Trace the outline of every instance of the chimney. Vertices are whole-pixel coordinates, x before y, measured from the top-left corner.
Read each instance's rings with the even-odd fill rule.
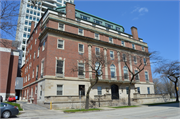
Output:
[[[67,2],[66,3],[66,18],[72,19],[75,20],[75,4],[74,4]]]
[[[138,35],[137,28],[133,26],[132,25],[131,30],[133,38],[133,39],[138,40],[139,40]]]
[[[34,29],[35,23],[34,21],[31,21],[31,30],[30,35],[32,33]]]

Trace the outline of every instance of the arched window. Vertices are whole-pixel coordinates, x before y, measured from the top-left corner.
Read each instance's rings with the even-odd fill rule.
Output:
[[[128,70],[126,66],[123,67],[124,75],[124,79],[128,79]]]
[[[115,65],[113,64],[110,66],[111,78],[115,78]]]

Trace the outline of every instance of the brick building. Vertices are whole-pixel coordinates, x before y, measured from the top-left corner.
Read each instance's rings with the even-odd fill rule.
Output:
[[[10,40],[4,39],[0,39],[0,95],[2,95],[4,100],[10,95],[15,95],[15,83],[17,75],[18,69],[19,51],[17,50],[18,44],[17,42]]]
[[[144,52],[148,52],[148,48],[147,43],[143,42],[143,39],[139,38],[137,32],[137,28],[133,27],[131,28],[132,32],[132,35],[124,33],[124,28],[120,25],[111,22],[92,15],[79,10],[75,9],[75,5],[70,3],[66,3],[66,7],[61,7],[54,10],[48,9],[41,18],[36,27],[34,29],[34,22],[32,22],[31,27],[31,33],[27,43],[26,56],[26,62],[22,69],[24,79],[23,84],[23,98],[34,103],[45,104],[49,104],[50,100],[54,103],[64,103],[73,98],[78,101],[79,91],[81,90],[86,92],[90,84],[90,79],[93,79],[92,73],[87,72],[83,74],[76,72],[72,72],[73,64],[76,64],[84,70],[88,71],[88,68],[83,65],[84,61],[79,61],[79,57],[82,55],[91,58],[92,52],[101,52],[105,54],[110,57],[113,53],[113,56],[121,57],[124,52],[128,52],[132,53],[138,51],[141,53]],[[90,94],[91,99],[94,99],[94,96],[99,95],[104,95],[108,92],[112,96],[112,88],[116,90],[117,99],[127,98],[127,87],[129,83],[129,78],[125,78],[124,75],[126,73],[130,76],[131,74],[124,68],[124,64],[122,62],[118,62],[108,66],[103,70],[104,74],[101,79],[96,86],[94,86]],[[154,94],[154,88],[152,80],[151,69],[150,65],[147,65],[143,71],[139,75],[138,83],[133,83],[133,87],[131,90],[131,96],[135,91],[135,87],[137,87],[139,94]],[[134,60],[129,55],[130,64],[132,64]],[[112,74],[116,76],[116,78],[112,79]],[[131,65],[131,69],[135,68]],[[114,100],[113,96],[110,97]],[[150,64],[150,61],[147,62]]]

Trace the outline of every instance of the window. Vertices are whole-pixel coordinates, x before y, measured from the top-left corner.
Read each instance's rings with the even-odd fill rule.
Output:
[[[27,3],[27,7],[30,7],[29,3],[28,5]]]
[[[137,91],[140,95],[140,87],[137,87]]]
[[[30,16],[26,15],[26,19],[30,18],[28,17]]]
[[[63,95],[63,85],[57,85],[57,95]]]
[[[112,28],[114,26],[106,23],[105,26],[108,28]]]
[[[33,11],[31,9],[30,14],[33,14]]]
[[[24,31],[27,31],[27,27],[24,27]]]
[[[57,66],[56,73],[59,74],[63,74],[63,61],[61,60],[57,60]]]
[[[31,97],[33,97],[33,86],[31,89]]]
[[[37,66],[36,69],[36,80],[38,80],[38,74],[39,66]]]
[[[37,21],[39,21],[39,18],[37,18]]]
[[[30,58],[31,60],[31,56],[30,54]]]
[[[43,42],[42,51],[46,50],[45,49],[45,41]]]
[[[113,59],[114,59],[114,52],[112,51],[110,51],[110,58]]]
[[[125,46],[125,42],[123,41],[121,41],[121,45],[124,46]]]
[[[99,85],[97,88],[98,92],[98,95],[102,95],[102,89]]]
[[[84,35],[84,30],[80,28],[78,30],[78,34],[80,35]]]
[[[34,22],[36,19],[36,17],[33,17]],[[35,24],[35,26],[36,26],[36,25]]]
[[[90,19],[89,17],[83,15],[79,15],[81,16],[81,19],[86,20],[86,21]]]
[[[128,79],[128,69],[125,65],[123,68],[124,74],[124,79]]]
[[[147,91],[149,95],[150,93],[150,87],[147,87]]]
[[[100,55],[100,48],[95,48],[95,51],[96,55]]]
[[[132,49],[135,49],[135,44],[132,44]]]
[[[29,19],[32,20],[32,16],[30,16]]]
[[[83,44],[79,44],[79,51],[80,53],[84,53],[84,45]]]
[[[27,81],[27,75],[26,77],[26,83]]]
[[[113,63],[110,67],[111,74],[111,78],[115,78],[115,65]]]
[[[38,46],[38,50],[37,57],[39,57],[40,46],[39,48]]]
[[[31,28],[28,28],[28,32],[32,31],[31,30]]]
[[[79,85],[79,96],[81,93],[81,96],[85,96],[85,85]]]
[[[148,73],[149,72],[145,71],[145,77],[146,81],[149,81],[149,78]]]
[[[139,79],[139,74],[138,74],[135,76],[135,80],[138,81]],[[135,70],[135,74],[138,73],[138,70]]]
[[[42,85],[40,85],[40,96],[42,96]]]
[[[146,65],[146,58],[143,58],[144,65]]]
[[[35,87],[35,94],[37,94],[37,84]]]
[[[34,69],[32,73],[32,78],[34,78]]]
[[[36,15],[36,11],[34,11],[34,15]]]
[[[26,13],[29,13],[29,10],[27,8]]]
[[[145,49],[142,45],[142,51],[145,51]]]
[[[64,24],[60,23],[59,24],[59,30],[63,30],[64,32]]]
[[[135,56],[133,57],[134,63],[137,63],[137,57]]]
[[[43,78],[44,70],[44,60],[42,60],[41,63],[41,78]]]
[[[37,16],[40,16],[40,13],[38,11]],[[39,7],[38,10],[40,9]]]
[[[128,60],[126,58],[126,54],[123,54],[123,61],[124,61]]]
[[[78,75],[84,75],[84,64],[83,63],[79,63],[78,66],[79,71],[78,69]]]
[[[28,25],[28,21],[25,21],[25,25]]]
[[[95,39],[98,39],[99,41],[99,34],[97,33],[95,33]]]
[[[113,43],[113,38],[111,37],[109,37],[109,42],[112,43]]]
[[[28,82],[30,79],[30,74],[28,74]]]
[[[26,37],[26,34],[24,32],[23,37]]]
[[[130,93],[129,92],[129,87],[126,87],[126,94]]]
[[[95,70],[97,70],[98,69],[97,73],[98,72],[98,75],[101,75],[101,66],[100,66],[100,63],[97,62],[95,63]],[[98,68],[99,68],[99,69]]]
[[[115,28],[117,29],[115,30],[120,31],[120,28],[118,27]]]
[[[26,40],[24,38],[23,40],[23,44],[26,44]]]
[[[58,48],[60,49],[64,49],[64,41],[62,40],[58,40]]]
[[[35,41],[35,45],[37,41],[37,40],[36,38]]]
[[[31,26],[31,22],[29,22],[29,26]]]
[[[100,25],[102,24],[102,22],[98,20],[94,19],[94,23]]]

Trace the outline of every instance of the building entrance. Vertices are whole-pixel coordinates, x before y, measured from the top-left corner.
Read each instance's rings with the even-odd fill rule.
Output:
[[[117,85],[113,84],[112,86],[111,84],[111,93],[112,99],[119,99],[119,87]]]

